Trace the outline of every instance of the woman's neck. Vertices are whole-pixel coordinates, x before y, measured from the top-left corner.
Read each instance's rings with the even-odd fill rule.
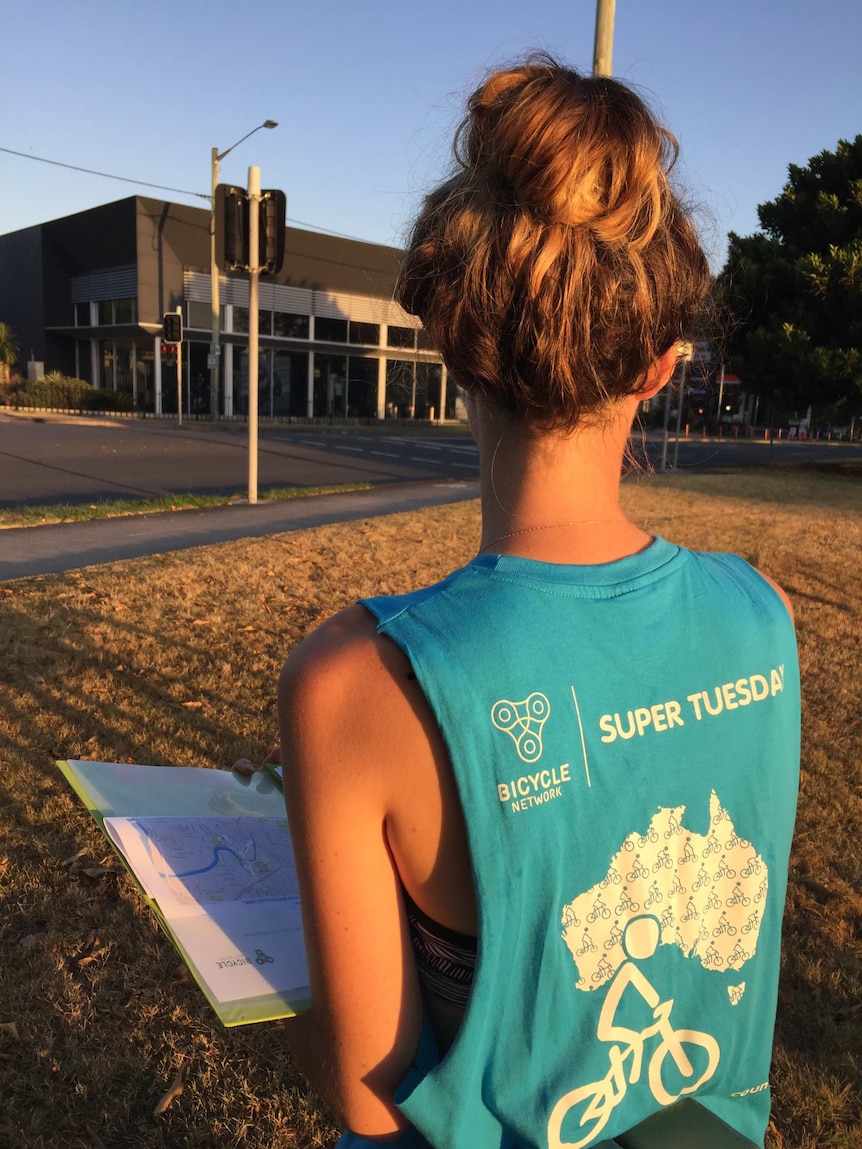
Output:
[[[479,552],[511,554],[558,563],[599,563],[612,561],[644,549],[652,538],[629,520],[620,506],[620,480],[624,453],[637,403],[621,403],[610,418],[568,434],[557,432],[529,435],[509,418],[482,408],[472,422],[480,452],[483,526]]]

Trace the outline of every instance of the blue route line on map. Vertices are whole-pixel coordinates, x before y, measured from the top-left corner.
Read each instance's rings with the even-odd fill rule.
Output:
[[[256,861],[256,844],[253,838],[249,838],[249,843],[254,849],[250,857],[245,858],[230,847],[220,845],[213,847],[213,859],[211,863],[199,869],[181,872],[176,871],[168,874],[158,871],[160,877],[165,878],[173,877],[180,878],[199,875],[212,870],[219,864],[219,853],[226,853],[235,857],[240,864],[246,861]],[[149,834],[145,832],[147,839],[148,853],[150,841]]]

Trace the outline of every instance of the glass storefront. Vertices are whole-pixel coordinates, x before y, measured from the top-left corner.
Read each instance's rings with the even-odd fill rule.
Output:
[[[377,403],[378,359],[350,356],[348,360],[348,373],[346,399],[346,412],[349,418],[376,419]]]
[[[271,351],[272,361],[270,398],[270,416],[279,416],[306,417],[308,413],[308,353],[279,351]]]
[[[416,368],[416,387],[414,405],[413,418],[419,419],[440,418],[440,399],[442,376],[442,368],[440,364],[432,363],[417,363]]]
[[[382,357],[385,382],[383,405],[385,416],[405,419],[460,418],[464,409],[455,385],[448,383],[442,411],[442,365],[416,361],[416,349],[427,343],[420,329],[341,318],[308,315],[263,308],[259,313],[261,340],[270,344],[259,351],[259,418],[320,418],[376,420]],[[116,394],[115,404],[132,410],[173,415],[177,414],[176,356],[162,349],[162,363],[156,364],[153,336],[91,339],[80,329],[74,351],[79,375],[99,389]],[[210,303],[199,300],[185,300],[184,313],[188,335],[182,346],[183,415],[200,418],[210,414],[209,328]],[[228,337],[221,345],[218,409],[222,415],[248,418],[248,348],[231,342],[231,335],[248,335],[248,308],[232,304],[220,307],[221,327]],[[74,322],[79,328],[135,323],[138,303],[133,297],[74,304]],[[290,346],[289,340],[344,344],[313,355],[313,377],[309,379],[309,352]],[[388,359],[380,349],[381,335],[391,354],[403,357]],[[157,404],[156,374],[160,375],[160,400]],[[353,346],[360,354],[346,354]]]
[[[308,353],[261,349],[259,355],[258,418],[308,417],[307,391],[308,365]],[[233,409],[235,415],[248,418],[248,350],[235,345],[233,349]]]
[[[316,354],[314,361],[313,400],[313,412],[315,417],[340,417],[345,415],[345,399],[347,372],[347,356]]]
[[[155,356],[151,340],[144,344],[138,341],[136,360],[137,382],[136,397],[137,401],[136,410],[150,414],[155,413]]]
[[[406,419],[439,419],[441,414],[442,365],[438,363],[414,362],[407,360],[390,360],[386,364],[385,412],[387,417]],[[450,383],[447,388],[446,417],[454,417],[454,388]],[[452,401],[447,393],[452,390]]]
[[[415,384],[415,365],[412,361],[389,359],[386,364],[385,379],[385,417],[406,419],[412,417],[412,408]]]
[[[77,377],[91,384],[93,383],[92,370],[91,340],[76,340],[76,371]]]

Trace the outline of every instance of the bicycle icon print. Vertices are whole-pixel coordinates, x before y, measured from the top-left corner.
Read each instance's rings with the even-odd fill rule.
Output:
[[[671,1016],[674,1003],[672,998],[664,1000],[636,964],[654,955],[660,939],[660,923],[650,914],[629,920],[625,927],[622,943],[627,959],[618,969],[602,1005],[596,1035],[600,1041],[611,1043],[608,1053],[608,1070],[603,1078],[569,1091],[558,1100],[551,1113],[548,1125],[548,1149],[578,1149],[589,1144],[603,1129],[626,1094],[628,1086],[639,1083],[647,1054],[647,1079],[654,1098],[661,1106],[666,1106],[695,1091],[714,1075],[720,1059],[720,1048],[715,1038],[708,1033],[686,1028],[675,1029]],[[639,1031],[617,1023],[616,1014],[626,991],[637,993],[651,1010],[654,1020]],[[647,1047],[651,1039],[657,1039],[652,1048]]]
[[[564,1093],[551,1108],[548,1124],[548,1149],[581,1149],[597,1139],[631,1088],[640,1099],[662,1108],[698,1090],[716,1074],[721,1054],[717,1037],[694,1026],[704,1024],[698,995],[691,992],[693,973],[683,975],[687,990],[662,991],[664,964],[649,961],[661,945],[673,948],[696,969],[718,979],[730,1008],[738,1006],[746,992],[746,979],[728,985],[727,978],[755,956],[768,892],[768,868],[752,843],[740,836],[714,790],[710,796],[708,828],[702,834],[685,825],[685,806],[658,807],[645,827],[633,830],[623,839],[603,876],[561,908],[561,936],[577,969],[576,991],[604,996],[590,1025],[597,1044],[591,1050],[589,1080]]]

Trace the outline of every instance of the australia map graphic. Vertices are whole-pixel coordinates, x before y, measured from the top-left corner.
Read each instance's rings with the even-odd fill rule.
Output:
[[[612,858],[606,876],[562,908],[562,936],[578,970],[577,989],[592,992],[609,982],[627,958],[622,939],[629,923],[647,913],[659,921],[659,945],[677,946],[686,958],[698,961],[706,970],[725,973],[738,970],[755,954],[766,901],[768,881],[767,865],[751,843],[738,835],[729,815],[714,791],[711,795],[709,829],[700,835],[685,827],[685,806],[659,808],[644,831],[630,832]],[[732,1006],[737,1004],[745,991],[744,982],[727,987]]]

